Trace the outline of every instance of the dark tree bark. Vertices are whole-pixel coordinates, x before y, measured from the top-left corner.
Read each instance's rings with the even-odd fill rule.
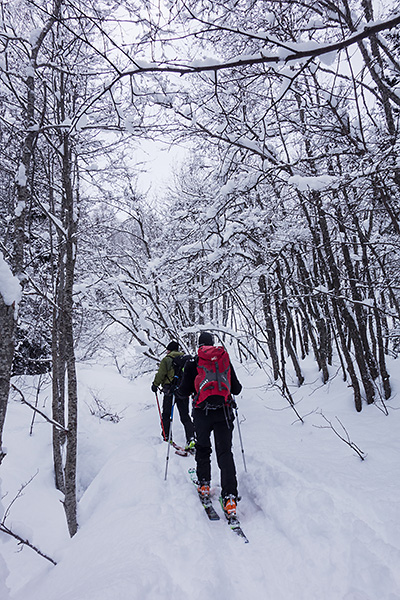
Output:
[[[259,289],[262,296],[262,301],[267,337],[267,341],[273,368],[273,376],[276,381],[279,377],[279,360],[276,343],[276,334],[272,314],[271,299],[267,287],[265,276],[261,275],[258,280]]]
[[[15,335],[15,309],[14,305],[9,306],[5,304],[3,298],[0,293],[0,327],[1,331],[0,340],[0,465],[4,457],[3,446],[3,432],[6,415],[10,386],[12,363],[14,353]]]

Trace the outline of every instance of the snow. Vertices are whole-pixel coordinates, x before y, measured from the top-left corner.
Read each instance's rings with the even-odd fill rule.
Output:
[[[26,166],[21,163],[18,168],[15,179],[16,183],[20,186],[25,186],[27,182],[26,171],[25,167]]]
[[[124,119],[124,126],[126,130],[130,133],[134,133],[135,131],[135,123],[133,117],[130,116]]]
[[[318,59],[324,64],[328,66],[330,66],[334,64],[337,59],[338,55],[339,54],[335,51],[331,52],[327,52],[322,54],[318,56]]]
[[[122,377],[112,366],[79,364],[80,425],[79,430],[79,531],[72,540],[68,535],[59,492],[54,489],[51,468],[51,428],[41,417],[36,419],[32,436],[28,435],[33,412],[16,397],[10,402],[6,423],[5,440],[9,452],[1,467],[3,503],[5,509],[24,484],[34,477],[10,509],[9,519],[31,536],[30,541],[58,563],[56,567],[26,547],[20,549],[11,537],[2,536],[1,552],[10,573],[6,580],[12,600],[199,600],[205,597],[214,600],[295,600],[400,600],[400,497],[399,378],[396,360],[390,365],[394,395],[388,404],[389,416],[373,404],[355,413],[351,390],[338,374],[324,387],[310,360],[302,363],[308,384],[300,388],[290,386],[304,425],[275,386],[269,385],[267,376],[249,364],[246,369],[233,360],[244,390],[237,400],[247,468],[245,473],[237,427],[233,436],[241,499],[237,509],[250,543],[246,544],[231,532],[222,518],[218,523],[208,521],[186,472],[194,463],[193,457],[182,458],[171,451],[167,481],[164,480],[166,445],[161,441],[156,403],[150,388],[153,372],[131,380]],[[94,395],[121,417],[118,423],[92,416],[89,407]],[[337,416],[351,439],[366,456],[364,461],[327,426],[327,419],[342,433]],[[39,408],[50,411],[50,383],[41,390]],[[220,490],[218,472],[213,454],[213,493],[216,501]],[[173,427],[175,442],[183,444],[183,428],[177,418]],[[25,378],[24,391],[29,383],[33,399],[35,394],[34,378]],[[0,560],[0,590],[7,572]]]
[[[29,41],[32,46],[34,46],[37,42],[42,31],[40,28],[36,28],[31,31],[29,37]]]
[[[25,75],[28,79],[30,77],[34,78],[35,76],[35,67],[34,69],[33,65],[28,65],[25,70]]]
[[[0,250],[0,294],[2,297],[4,302],[7,306],[11,306],[14,302],[17,307],[20,301],[22,291],[20,283],[17,277],[13,275],[9,266],[4,259],[2,252]]]
[[[15,216],[19,218],[22,214],[25,208],[25,202],[23,201],[18,201],[17,205],[14,212]],[[23,183],[22,185],[24,185]]]
[[[86,127],[88,124],[88,118],[86,114],[82,114],[79,118],[76,124],[76,128],[78,132],[79,131]]]
[[[237,182],[234,180],[230,180],[225,184],[221,187],[220,192],[221,196],[227,196],[236,190],[237,186]]]
[[[301,191],[314,190],[320,190],[329,187],[334,184],[337,180],[336,178],[328,175],[320,175],[315,177],[311,176],[304,176],[297,175],[289,177],[288,182],[291,186],[292,185]]]

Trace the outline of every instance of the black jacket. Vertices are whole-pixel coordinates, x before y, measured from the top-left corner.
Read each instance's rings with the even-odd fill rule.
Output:
[[[196,393],[194,385],[195,379],[197,375],[197,356],[186,363],[184,371],[182,380],[180,386],[178,390],[179,395],[185,396],[189,396]],[[237,377],[233,367],[230,362],[231,376],[231,394],[236,395],[240,393],[242,389],[242,386]]]

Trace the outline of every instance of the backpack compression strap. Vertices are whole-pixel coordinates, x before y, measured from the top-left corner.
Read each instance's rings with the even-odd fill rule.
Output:
[[[195,389],[197,393],[194,400],[195,406],[199,406],[205,400],[210,396],[223,396],[225,404],[230,396],[231,379],[229,355],[223,347],[207,346],[201,346],[198,352],[197,371],[197,375],[195,379]]]

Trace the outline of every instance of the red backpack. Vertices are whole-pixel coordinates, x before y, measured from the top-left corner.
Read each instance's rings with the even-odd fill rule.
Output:
[[[231,384],[231,373],[229,356],[226,350],[221,346],[201,346],[198,351],[197,374],[195,378],[194,385],[196,392],[194,399],[194,408],[206,406],[209,408],[217,408],[229,403]]]

